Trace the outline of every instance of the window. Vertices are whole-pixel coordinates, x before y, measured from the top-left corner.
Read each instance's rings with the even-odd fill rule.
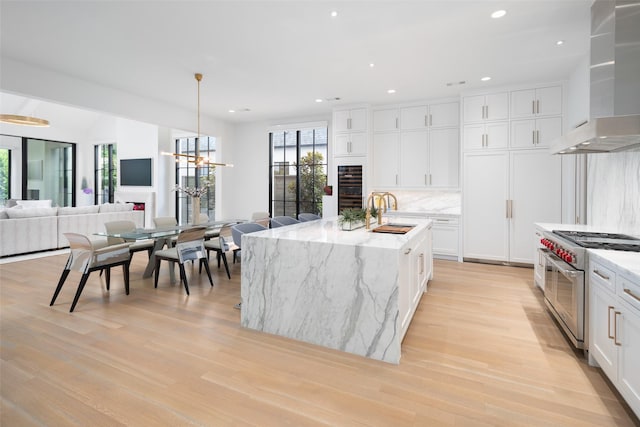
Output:
[[[176,161],[176,184],[182,188],[189,187],[199,187],[200,179],[206,176],[215,174],[215,167],[204,165],[196,167],[195,163],[184,161]],[[182,192],[176,192],[176,216],[180,224],[186,224],[192,216],[192,209],[193,209],[191,197]],[[212,185],[200,199],[200,214],[207,214],[211,219],[215,218],[215,185]],[[213,161],[216,159],[216,137],[200,137],[199,150],[200,156],[207,157]],[[176,153],[183,154],[196,155],[196,137],[191,138],[180,138],[176,140]]]
[[[11,178],[11,150],[7,149],[0,149],[0,205],[4,207],[6,200],[10,198]]]
[[[53,205],[61,207],[74,205],[75,183],[75,144],[28,138],[22,138],[22,147],[23,156],[22,165],[22,198],[28,200],[52,200]]]
[[[327,180],[327,126],[322,126],[284,130],[270,133],[271,158],[270,165],[270,189],[271,211],[272,216],[286,215],[296,217],[300,213],[306,212],[321,215],[322,211],[322,197]]]
[[[95,168],[94,177],[94,181],[96,184],[94,203],[99,204],[110,203],[114,203],[114,194],[117,183],[117,151],[116,144],[103,144],[95,146],[94,159]]]

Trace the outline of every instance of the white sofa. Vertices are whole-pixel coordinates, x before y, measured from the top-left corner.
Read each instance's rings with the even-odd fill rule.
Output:
[[[32,207],[11,208],[0,210],[0,257],[6,256],[68,247],[69,243],[64,236],[64,232],[72,232],[84,234],[90,236],[96,233],[105,231],[104,223],[119,220],[132,220],[138,228],[143,226],[144,216],[143,211],[133,211],[133,204],[105,204],[82,207],[64,207],[60,208]]]

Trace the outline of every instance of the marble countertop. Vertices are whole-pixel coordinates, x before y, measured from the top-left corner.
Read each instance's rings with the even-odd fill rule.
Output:
[[[600,232],[611,233],[620,233],[620,231],[620,230],[613,227],[606,227],[589,225],[581,224],[571,224],[549,223],[535,223],[536,226],[541,227],[545,231],[561,230],[570,231]],[[640,236],[632,236],[635,237],[640,238]],[[621,233],[622,234],[629,234],[627,233]]]
[[[460,217],[460,208],[450,208],[448,209],[444,209],[437,211],[405,211],[401,210],[395,211],[388,211],[383,213],[383,216],[394,217],[394,216],[401,217],[415,217],[419,218],[430,217],[453,217],[457,218]]]
[[[321,243],[381,248],[388,249],[399,249],[409,242],[424,229],[431,227],[431,221],[426,219],[412,218],[411,224],[417,225],[411,231],[403,235],[399,234],[377,233],[370,230],[378,226],[373,224],[369,231],[363,227],[355,230],[343,231],[338,223],[338,216],[314,221],[312,221],[251,233],[251,237],[292,240]]]

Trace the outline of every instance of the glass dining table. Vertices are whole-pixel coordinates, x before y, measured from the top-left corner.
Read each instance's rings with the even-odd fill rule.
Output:
[[[131,231],[115,233],[103,232],[93,233],[98,236],[119,238],[130,242],[144,240],[154,240],[154,245],[143,275],[144,278],[152,277],[155,267],[155,253],[166,245],[169,247],[172,239],[180,234],[184,230],[196,227],[206,227],[208,231],[213,231],[221,229],[224,225],[232,225],[247,222],[247,219],[229,219],[227,220],[212,221],[194,225],[190,224],[184,225],[167,226],[150,229],[144,229],[142,228]],[[171,267],[171,282],[175,282],[174,270]]]

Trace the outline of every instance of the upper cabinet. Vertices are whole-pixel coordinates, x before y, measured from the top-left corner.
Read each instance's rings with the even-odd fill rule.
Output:
[[[373,113],[373,132],[390,131],[394,131],[399,129],[399,116],[397,107],[392,109],[376,110]]]
[[[495,120],[503,120],[509,118],[509,104],[507,92],[498,93],[483,95],[467,96],[463,98],[463,119],[464,123],[472,123]]]
[[[333,128],[335,133],[346,132],[364,132],[367,128],[367,108],[357,108],[355,109],[351,109],[334,111],[333,116]]]
[[[540,116],[557,115],[562,115],[562,90],[561,86],[551,86],[541,88],[521,90],[511,92],[511,118],[528,118]]]
[[[453,127],[459,125],[459,102],[448,102],[444,103],[406,107],[400,109],[400,125],[402,130],[415,130],[424,129],[430,127]]]

